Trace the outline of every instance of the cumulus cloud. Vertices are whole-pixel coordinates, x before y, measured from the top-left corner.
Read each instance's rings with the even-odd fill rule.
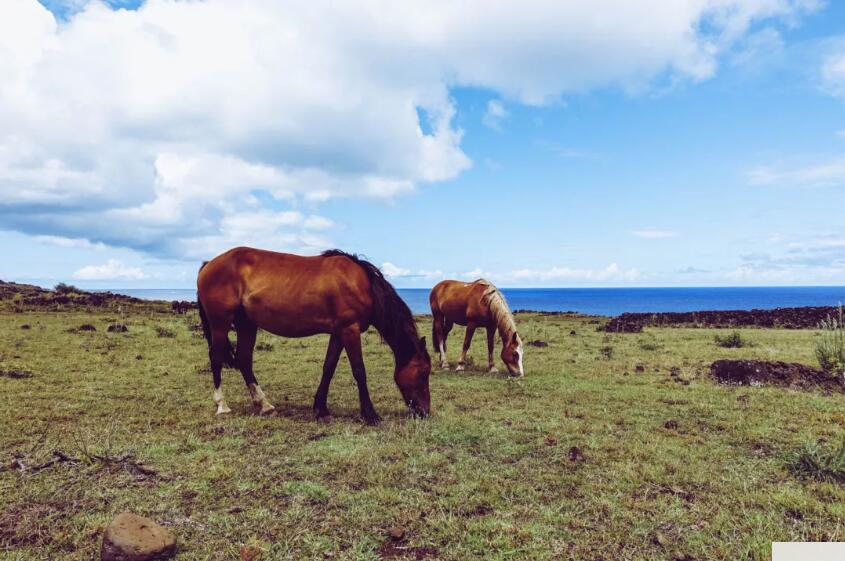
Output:
[[[674,231],[654,228],[648,228],[633,231],[630,233],[636,237],[647,239],[664,239],[677,237],[678,233]]]
[[[67,20],[59,21],[36,0],[3,0],[0,11],[0,226],[32,234],[86,239],[174,258],[220,249],[240,234],[272,241],[280,249],[315,247],[328,241],[311,233],[329,228],[328,222],[305,218],[286,225],[281,217],[260,217],[262,228],[245,228],[232,220],[261,202],[274,211],[341,197],[392,198],[412,191],[422,184],[452,179],[472,165],[461,146],[463,131],[455,125],[456,106],[449,92],[455,86],[487,88],[510,103],[543,104],[557,101],[563,95],[606,86],[639,92],[655,82],[700,81],[714,75],[719,56],[744,36],[754,20],[794,18],[816,6],[805,0],[580,1],[488,4],[479,0],[425,4],[363,0],[341,3],[262,0],[147,1],[137,10],[115,10],[106,3],[75,0],[53,0]]]
[[[482,119],[483,124],[488,127],[497,130],[501,130],[501,122],[510,115],[500,100],[490,100],[487,105],[485,113]]]
[[[565,267],[552,267],[548,269],[521,269],[513,271],[504,277],[515,280],[545,283],[552,282],[569,282],[592,281],[600,282],[615,281],[633,281],[641,278],[638,269],[631,269],[623,270],[615,262],[602,269],[581,269]]]
[[[89,265],[81,268],[73,273],[73,278],[79,280],[140,280],[148,278],[148,275],[143,272],[140,268],[126,266],[120,260],[110,259],[105,264],[99,265]]]
[[[409,275],[411,271],[405,268],[399,267],[389,262],[384,262],[381,267],[382,272],[388,277],[403,277]]]

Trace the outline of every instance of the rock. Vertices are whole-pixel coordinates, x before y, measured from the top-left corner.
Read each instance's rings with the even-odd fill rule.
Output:
[[[128,332],[128,328],[123,324],[110,324],[107,328],[107,332],[114,333],[124,333]]]
[[[673,419],[669,419],[671,420],[667,420],[664,424],[664,428],[671,430],[677,430],[679,425],[677,421]]]
[[[645,368],[643,364],[639,363],[635,365],[635,372],[641,373],[645,371]]]
[[[240,549],[240,556],[242,561],[254,561],[260,557],[262,551],[259,547],[252,545],[243,545]]]
[[[571,336],[576,336],[577,334],[578,333],[574,330],[571,330],[569,334]]]
[[[672,377],[676,378],[680,376],[680,368],[676,367],[672,367],[671,366],[669,374],[671,378]]]
[[[31,326],[28,324],[23,324],[19,327],[23,330],[27,330],[31,329]]]
[[[576,446],[572,446],[568,452],[568,457],[570,461],[578,462],[582,462],[586,461],[586,459],[581,450],[581,449]]]
[[[167,529],[148,519],[128,512],[124,512],[117,516],[105,530],[101,551],[101,561],[150,561],[167,559],[175,554],[176,546],[175,536]]]
[[[388,532],[388,537],[393,541],[399,541],[403,540],[405,536],[405,532],[404,528],[398,527],[392,527]]]
[[[96,327],[94,325],[90,324],[84,324],[80,326],[79,326],[78,330],[81,331],[96,331]]]
[[[805,390],[818,389],[827,389],[833,392],[842,393],[845,389],[836,377],[818,369],[803,364],[774,361],[752,360],[716,360],[710,367],[711,375],[718,383],[732,385],[752,386],[771,385]]]
[[[526,343],[530,346],[539,347],[548,347],[548,343],[544,341],[538,340],[533,340]]]

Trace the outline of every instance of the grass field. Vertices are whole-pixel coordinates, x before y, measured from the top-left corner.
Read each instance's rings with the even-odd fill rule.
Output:
[[[233,414],[215,418],[204,338],[192,328],[197,314],[70,312],[3,313],[0,317],[0,369],[31,372],[29,378],[0,378],[0,560],[96,560],[104,526],[124,509],[153,518],[177,533],[180,560],[236,560],[242,543],[263,548],[262,559],[712,559],[769,559],[771,540],[845,540],[845,488],[840,484],[799,479],[785,467],[804,442],[839,443],[845,423],[843,396],[763,387],[720,387],[709,380],[708,365],[717,358],[759,358],[813,363],[814,331],[742,330],[751,347],[731,349],[716,346],[712,329],[648,329],[639,335],[598,333],[596,318],[523,314],[516,317],[524,340],[545,340],[549,347],[526,349],[524,383],[475,369],[462,373],[435,371],[431,377],[432,418],[411,420],[392,381],[392,356],[372,330],[366,337],[365,350],[371,394],[384,423],[374,428],[359,422],[357,394],[348,365],[343,358],[328,399],[335,423],[318,425],[310,411],[328,339],[284,340],[260,333],[255,374],[277,409],[275,416],[255,417],[238,371],[224,370],[224,389]],[[471,350],[475,364],[487,364],[482,333]],[[449,339],[453,364],[464,331],[456,328]],[[126,323],[128,333],[106,333],[108,323]],[[55,450],[67,458],[41,469],[25,469],[56,459]],[[399,527],[405,538],[392,542],[387,532]],[[421,334],[430,334],[429,319],[420,317]],[[97,331],[68,331],[92,323]]]

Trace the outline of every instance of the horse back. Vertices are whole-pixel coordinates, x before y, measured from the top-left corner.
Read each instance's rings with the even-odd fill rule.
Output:
[[[341,327],[357,322],[365,330],[371,314],[372,298],[369,279],[361,267],[345,257],[303,256],[242,247],[230,250],[215,258],[203,267],[198,278],[198,294],[206,309],[232,313],[239,308],[243,308],[249,318],[262,328],[282,336],[306,336],[318,333],[333,333]]]
[[[454,280],[444,280],[437,284],[432,290],[430,297],[430,302],[433,314],[442,314],[446,320],[461,325],[465,325],[470,322],[480,325],[487,325],[489,318],[489,311],[483,303],[482,298],[486,286],[477,282],[468,283]]]

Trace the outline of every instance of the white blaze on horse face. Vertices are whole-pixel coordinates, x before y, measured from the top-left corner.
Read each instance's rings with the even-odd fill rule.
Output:
[[[261,408],[260,412],[263,414],[274,410],[275,408],[266,398],[265,394],[258,384],[249,384],[248,388],[252,401],[256,406]]]
[[[232,412],[226,403],[223,396],[222,389],[219,388],[215,389],[213,398],[215,403],[217,404],[217,409],[216,414],[218,415]]]

